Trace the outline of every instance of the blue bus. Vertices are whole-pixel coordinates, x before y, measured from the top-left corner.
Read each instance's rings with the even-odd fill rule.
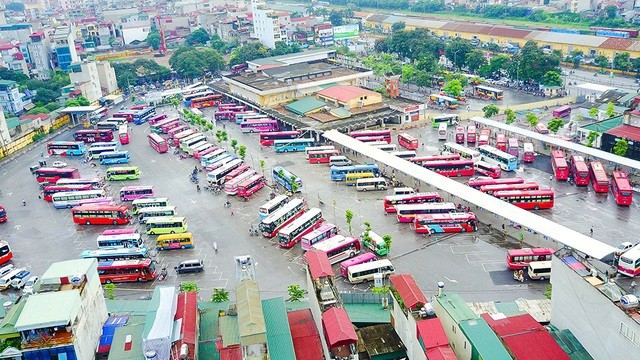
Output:
[[[106,249],[108,248],[93,250],[84,250],[81,254],[81,258],[95,258],[99,261],[116,260],[138,259],[143,258],[148,258],[149,256],[147,247],[143,247],[123,248],[116,248]]]
[[[238,116],[236,116],[236,124],[240,124],[244,122],[245,121],[252,119],[258,120],[259,119],[268,119],[269,117],[268,115],[264,114],[238,114]]]
[[[238,124],[242,123],[245,116],[251,116],[260,115],[258,112],[254,111],[246,111],[244,112],[240,112],[235,114],[235,120],[236,124]]]
[[[130,156],[128,151],[111,151],[107,152],[99,153],[99,161],[101,165],[120,164],[128,163],[130,160]]]
[[[303,187],[303,183],[299,177],[280,166],[273,167],[273,177],[275,181],[291,192],[301,192]],[[297,185],[295,191],[293,191],[292,184],[294,181]]]
[[[314,145],[313,139],[297,138],[299,139],[274,140],[274,149],[276,153],[285,152],[294,152],[305,151],[306,148]]]
[[[330,177],[332,181],[345,181],[347,173],[362,173],[369,172],[373,173],[376,177],[380,177],[380,172],[377,164],[362,164],[364,165],[340,166],[331,166],[331,173]]]
[[[223,153],[215,157],[204,159],[201,162],[201,166],[206,166],[214,164],[225,159],[225,158],[232,157],[232,154],[230,154],[226,152]]]
[[[46,147],[49,155],[54,155],[77,156],[81,156],[85,154],[87,150],[86,146],[83,142],[61,141],[53,141],[48,143]]]
[[[133,123],[137,125],[140,125],[146,122],[153,116],[156,114],[156,110],[154,106],[150,106],[143,109],[135,111],[133,115]]]

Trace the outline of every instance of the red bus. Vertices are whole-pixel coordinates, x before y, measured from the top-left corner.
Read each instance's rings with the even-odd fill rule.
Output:
[[[152,133],[148,134],[148,141],[149,145],[159,153],[166,153],[168,150],[168,144],[166,139],[155,133]]]
[[[217,120],[235,120],[235,112],[231,110],[219,110],[214,113],[214,118]]]
[[[190,128],[182,132],[175,134],[172,139],[175,147],[180,145],[180,140],[194,134],[198,132],[197,130],[191,129]]]
[[[52,194],[60,192],[85,191],[92,190],[93,186],[89,184],[84,184],[82,185],[53,185],[45,186],[43,190],[43,199],[48,202],[52,202]]]
[[[190,129],[187,125],[180,125],[180,126],[170,129],[167,133],[169,139],[173,140],[174,136],[179,133],[187,130]]]
[[[489,145],[490,136],[491,132],[490,128],[483,128],[482,130],[481,128],[480,134],[478,140],[478,146],[487,145]]]
[[[329,163],[331,155],[332,156],[336,156],[340,155],[340,154],[339,150],[335,149],[331,150],[313,151],[308,151],[308,159],[309,163],[313,164],[324,163]]]
[[[414,221],[414,228],[416,233],[428,234],[441,233],[448,233],[471,232],[477,231],[477,220],[474,213],[440,213],[416,215]]]
[[[457,154],[434,155],[424,156],[419,156],[407,159],[410,161],[417,164],[422,165],[422,163],[432,161],[445,161],[458,160],[461,158],[459,154],[455,153]]]
[[[312,231],[322,224],[323,220],[322,213],[319,208],[311,208],[311,209],[283,228],[278,233],[278,241],[280,246],[286,248],[292,248],[303,236]]]
[[[128,124],[124,124],[119,126],[118,133],[118,137],[121,145],[124,145],[130,143],[130,139],[128,131]]]
[[[566,161],[565,154],[562,150],[553,150],[551,153],[551,162],[552,168],[554,172],[555,178],[558,180],[567,180],[569,175],[569,168]]]
[[[150,281],[156,278],[157,273],[154,260],[148,259],[138,259],[118,260],[100,261],[98,264],[98,272],[101,283],[105,284],[124,282],[135,282]]]
[[[582,156],[572,155],[571,158],[571,174],[576,185],[579,186],[588,186],[589,182],[589,170],[585,160]]]
[[[534,150],[533,145],[532,143],[524,143],[523,148],[523,161],[526,163],[533,163],[535,159],[535,154]]]
[[[160,121],[168,118],[168,115],[166,114],[157,114],[159,115],[152,116],[148,121],[149,125],[154,125]]]
[[[475,171],[474,164],[474,160],[462,159],[464,160],[440,161],[436,161],[424,162],[422,166],[439,174],[448,177],[473,176]]]
[[[298,138],[301,134],[301,131],[288,131],[266,132],[261,132],[259,135],[259,141],[262,146],[273,146],[275,140],[286,140]]]
[[[631,205],[632,201],[633,193],[633,189],[629,182],[628,178],[626,173],[620,170],[614,170],[612,173],[613,180],[611,186],[611,190],[614,196],[615,200],[618,205],[627,206]]]
[[[263,188],[266,182],[264,175],[260,174],[257,174],[244,181],[238,185],[238,190],[237,195],[241,197],[247,197],[253,194]]]
[[[554,191],[551,189],[542,189],[538,190],[521,190],[499,191],[494,192],[493,196],[523,209],[531,210],[548,209],[552,208],[554,205]]]
[[[375,137],[382,136],[387,143],[391,143],[392,139],[391,134],[391,130],[364,130],[360,131],[354,131],[349,133],[349,137],[350,136],[357,139],[363,137]]]
[[[241,63],[243,64],[237,64],[232,66],[231,69],[232,73],[235,74],[239,73],[247,69],[248,69],[248,65],[245,63]]]
[[[132,122],[134,118],[135,110],[131,111],[125,111],[117,112],[112,115],[112,117],[117,118],[122,118],[126,119],[127,122]]]
[[[237,176],[241,174],[246,171],[251,170],[251,167],[248,165],[242,165],[237,168],[233,170],[228,174],[225,177],[225,183],[231,180]]]
[[[141,110],[146,108],[150,106],[147,104],[139,104],[130,107],[130,110]]]
[[[218,105],[218,110],[221,111],[231,111],[235,113],[237,112],[241,112],[246,110],[246,106],[245,105],[227,104],[222,104]]]
[[[475,178],[471,178],[467,183],[467,185],[475,189],[479,189],[483,186],[488,185],[511,184],[515,184],[524,183],[524,179],[519,177],[511,178],[505,178],[495,179],[488,177],[477,177]]]
[[[5,240],[0,240],[0,264],[3,264],[9,261],[13,258],[13,254],[8,243],[9,242],[3,241]]]
[[[5,209],[0,204],[0,223],[6,222],[7,220],[7,214]]]
[[[480,187],[480,191],[491,195],[495,192],[501,191],[522,190],[539,190],[539,184],[535,182],[530,183],[512,184],[505,184],[485,185]]]
[[[517,270],[526,269],[531,261],[551,261],[552,255],[555,251],[553,248],[523,248],[521,249],[516,249],[508,250],[506,260],[508,269],[513,270]]]
[[[609,179],[603,166],[600,161],[593,161],[589,163],[590,174],[591,176],[591,182],[596,193],[608,193],[609,189],[610,183]]]
[[[86,143],[103,142],[111,142],[114,138],[112,131],[103,129],[97,130],[88,129],[86,130],[78,130],[74,132],[74,139],[77,141],[82,141]]]
[[[191,104],[190,107],[199,109],[200,108],[209,107],[213,107],[217,105],[221,100],[223,95],[219,94],[211,94],[213,95],[209,95],[202,97],[196,98],[191,100]]]
[[[553,110],[552,115],[555,118],[563,118],[569,116],[570,116],[572,110],[571,106],[567,105],[566,106],[562,106]]]
[[[40,168],[35,170],[36,180],[40,183],[45,183],[54,184],[60,179],[73,179],[80,178],[80,173],[78,169],[74,168]]]
[[[419,143],[418,139],[406,133],[402,133],[398,135],[397,139],[399,144],[405,148],[409,150],[417,150],[419,147]]]
[[[304,213],[304,202],[300,199],[294,198],[286,204],[261,221],[259,228],[263,236],[269,238],[276,236],[281,229],[293,221]]]
[[[89,204],[87,205],[83,205],[72,208],[72,216],[74,223],[88,225],[107,225],[111,224],[116,225],[120,225],[129,224],[131,218],[131,214],[129,210],[126,206],[117,205],[95,204]]]
[[[465,130],[463,127],[459,126],[455,128],[455,139],[456,143],[460,144],[464,144],[465,140]]]
[[[483,175],[488,176],[495,179],[501,177],[502,169],[497,165],[490,164],[484,161],[478,161],[474,163],[475,171]]]
[[[501,133],[496,133],[495,145],[495,149],[496,148],[504,152],[508,151],[507,150],[507,142],[505,134]]]
[[[360,136],[362,137],[358,137],[357,140],[367,143],[372,142],[386,142],[385,137],[383,136]]]
[[[477,139],[475,138],[477,137],[476,128],[474,125],[470,125],[467,127],[466,140],[467,144],[475,144]]]
[[[427,193],[418,193],[398,195],[386,196],[383,202],[385,213],[397,213],[396,205],[413,204],[418,204],[430,202],[442,202],[443,200],[441,196],[437,193],[433,192]]]

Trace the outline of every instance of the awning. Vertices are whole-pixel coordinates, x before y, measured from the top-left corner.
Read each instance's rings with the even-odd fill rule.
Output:
[[[322,314],[322,322],[325,334],[330,347],[334,348],[345,345],[354,344],[357,342],[357,336],[347,313],[344,309],[333,307]]]
[[[306,259],[311,276],[312,280],[316,280],[323,277],[334,276],[334,274],[331,265],[325,252],[312,249],[304,254],[305,259]]]

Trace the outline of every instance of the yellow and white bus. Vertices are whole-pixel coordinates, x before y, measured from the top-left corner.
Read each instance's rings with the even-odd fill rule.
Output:
[[[158,236],[156,243],[156,250],[162,250],[185,249],[194,247],[193,240],[193,236],[191,232],[184,232],[186,233],[174,234],[167,234]]]

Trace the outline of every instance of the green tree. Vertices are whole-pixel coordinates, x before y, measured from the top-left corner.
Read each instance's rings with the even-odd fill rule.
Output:
[[[487,63],[486,58],[484,54],[481,50],[475,49],[468,52],[465,56],[465,63],[468,68],[470,72],[475,72]]]
[[[632,59],[631,60],[631,70],[635,71],[636,73],[640,73],[640,57]]]
[[[235,152],[237,153],[238,140],[234,139],[232,139],[230,143],[230,145],[234,151]]]
[[[607,107],[606,114],[609,119],[615,115],[615,104],[611,101],[607,103]]]
[[[549,87],[554,86],[562,86],[563,84],[563,80],[559,73],[555,71],[552,70],[545,73],[542,78],[541,83],[542,84]]]
[[[598,132],[594,131],[590,131],[587,137],[587,142],[585,146],[589,147],[593,147],[593,144],[600,134]]]
[[[55,111],[61,107],[57,102],[49,102],[51,103],[47,103],[45,106],[49,112]]]
[[[180,103],[180,102],[176,97],[172,97],[170,100],[170,104],[175,108],[177,109]]]
[[[504,112],[506,120],[506,124],[509,125],[515,122],[516,118],[516,113],[511,109],[505,109]]]
[[[616,155],[624,157],[627,155],[628,149],[628,144],[627,140],[623,139],[618,139],[615,144],[612,150],[612,152]]]
[[[150,46],[151,46],[154,51],[158,50],[161,43],[161,37],[159,32],[155,31],[151,31],[148,35],[145,42]]]
[[[297,284],[292,284],[287,287],[287,289],[289,297],[289,301],[294,302],[298,302],[302,300],[306,294],[306,291],[303,289]]]
[[[402,30],[404,30],[406,26],[405,22],[400,21],[398,22],[393,23],[392,28],[391,26],[392,32],[396,32]]]
[[[243,145],[241,145],[238,149],[238,156],[243,160],[245,160],[247,147]]]
[[[353,211],[348,209],[345,211],[345,215],[346,221],[348,225],[349,233],[352,234],[352,222],[354,215]]]
[[[561,118],[554,118],[548,122],[547,127],[550,131],[554,133],[554,134],[558,132],[558,131],[565,123],[563,119]]]
[[[343,18],[341,13],[337,11],[334,10],[333,9],[329,15],[329,20],[333,26],[339,26],[343,25]]]
[[[609,60],[606,56],[602,55],[599,55],[594,58],[594,64],[604,70],[606,68],[609,66]]]
[[[508,72],[511,77],[526,81],[532,81],[538,83],[548,71],[555,70],[560,73],[559,67],[561,56],[557,53],[545,54],[535,41],[528,41],[517,55],[513,55]]]
[[[203,45],[207,43],[210,39],[210,37],[206,30],[203,28],[198,28],[186,37],[185,42],[186,45]]]
[[[415,65],[417,69],[423,71],[427,73],[432,73],[436,72],[438,68],[438,64],[436,58],[431,54],[427,54],[418,60]]]
[[[363,224],[365,227],[365,232],[367,232],[371,231],[372,227],[371,229],[371,223],[368,221],[364,221]]]
[[[448,82],[443,86],[442,90],[446,92],[446,93],[455,97],[459,96],[463,93],[463,88],[459,80],[455,79]]]
[[[183,282],[181,283],[180,284],[180,291],[183,292],[198,292],[199,288],[198,289],[197,283],[193,282]]]
[[[214,291],[212,295],[211,300],[213,302],[219,303],[229,301],[229,292],[227,291],[223,288],[214,288]]]
[[[579,68],[581,63],[582,58],[584,57],[584,53],[580,50],[574,50],[569,54],[568,59],[568,61],[572,62],[574,68]]]
[[[483,107],[482,110],[484,112],[484,116],[487,118],[491,117],[498,114],[499,113],[499,109],[496,105],[492,104],[490,104]]]
[[[617,6],[613,5],[608,5],[604,7],[604,12],[605,12],[608,19],[614,19],[616,18],[618,14],[618,10]]]
[[[115,300],[116,298],[116,285],[113,283],[110,283],[103,285],[103,288],[106,293],[108,299],[111,300]]]
[[[599,112],[599,110],[597,108],[593,107],[589,110],[589,117],[594,118],[596,118]]]
[[[533,113],[527,113],[525,117],[528,124],[532,127],[536,126],[539,122],[538,117]]]
[[[392,244],[392,236],[388,234],[386,234],[382,236],[384,243],[384,245],[387,250],[387,255],[390,251],[390,248]]]
[[[10,80],[18,82],[19,84],[23,84],[30,79],[29,78],[29,77],[23,73],[3,67],[0,67],[0,79],[6,80]]]
[[[182,76],[189,78],[193,78],[201,76],[208,72],[217,72],[223,70],[225,67],[225,62],[220,53],[210,48],[203,48],[183,47],[174,52],[174,53],[169,60],[172,69]]]
[[[32,109],[27,112],[28,115],[47,114],[51,113],[50,112],[47,108],[43,106],[39,106]]]
[[[624,71],[628,71],[631,69],[632,65],[630,58],[630,54],[627,52],[621,52],[616,54],[613,61],[613,65],[615,69]]]
[[[371,290],[374,294],[385,295],[383,294],[388,294],[390,291],[390,287],[387,285],[380,287],[375,287],[371,288]]]
[[[239,47],[232,51],[229,63],[231,66],[245,63],[245,62],[268,56],[270,50],[263,45],[259,43],[251,43],[246,45]]]
[[[547,285],[543,294],[547,299],[551,300],[552,292],[552,285],[550,284],[548,285]]]
[[[266,163],[264,159],[259,159],[259,165],[262,173],[264,176],[264,171]]]
[[[454,67],[459,68],[466,66],[466,58],[467,54],[474,49],[472,45],[466,40],[460,38],[456,38],[446,45],[445,50],[445,55],[454,65]]]

